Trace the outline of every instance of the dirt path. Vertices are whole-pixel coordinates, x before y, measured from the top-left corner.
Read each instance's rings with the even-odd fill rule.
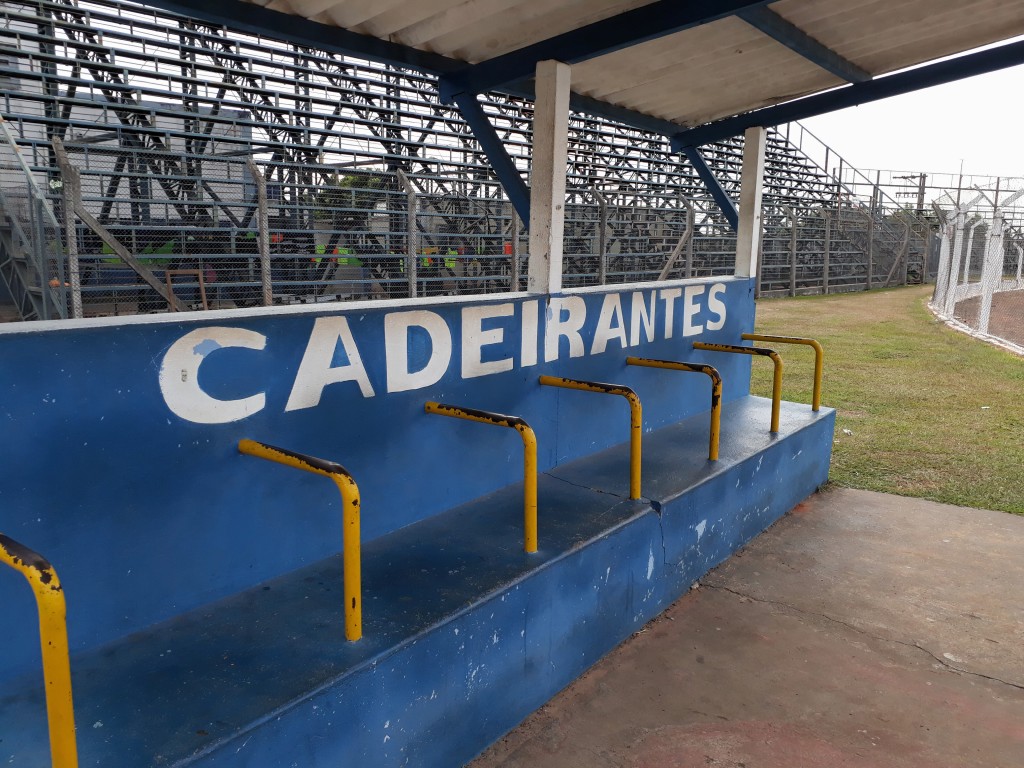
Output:
[[[1024,347],[1024,291],[994,293],[988,333],[1018,345]],[[957,303],[955,310],[955,317],[973,328],[977,328],[981,305],[980,296]]]

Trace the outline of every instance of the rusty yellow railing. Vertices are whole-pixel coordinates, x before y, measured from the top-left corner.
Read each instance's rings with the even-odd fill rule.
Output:
[[[53,566],[39,554],[0,533],[0,561],[22,574],[32,588],[37,606],[52,767],[57,768],[77,768],[78,763],[66,621],[66,608],[63,590]]]
[[[242,453],[330,478],[337,486],[341,494],[343,513],[343,567],[345,610],[345,632],[347,641],[357,641],[362,637],[361,586],[360,498],[357,484],[345,468],[338,464],[244,438],[238,445],[238,450]]]
[[[711,400],[709,448],[709,460],[716,461],[719,457],[721,410],[722,388],[722,379],[716,368],[706,364],[681,362],[632,357],[627,357],[626,362],[631,365],[681,371],[702,373],[710,377],[712,384]]]
[[[748,347],[739,345],[693,342],[693,348],[701,350],[726,353],[768,357],[773,361],[774,366],[771,422],[770,431],[776,434],[779,430],[779,417],[781,405],[781,396],[783,363],[781,357],[773,350],[756,347]]]
[[[535,433],[523,418],[491,412],[438,403],[431,401],[424,405],[425,413],[445,416],[515,429],[521,436],[524,447],[524,549],[526,553],[536,553],[538,548],[537,515],[537,443]]]
[[[815,360],[812,402],[812,412],[820,410],[823,372],[823,347],[818,341],[808,338],[747,333],[742,335],[742,339],[746,340],[770,343],[778,343],[811,346],[815,354]]]
[[[545,375],[539,377],[540,385],[622,396],[628,401],[631,415],[630,438],[630,474],[629,497],[634,500],[640,498],[641,489],[642,417],[642,407],[639,398],[633,390],[626,386],[599,382],[593,382]]]

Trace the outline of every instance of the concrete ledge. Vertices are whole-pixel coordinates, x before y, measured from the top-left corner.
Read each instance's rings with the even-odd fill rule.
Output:
[[[540,553],[522,554],[521,487],[513,486],[371,542],[364,551],[364,640],[350,645],[342,639],[341,560],[333,557],[72,660],[82,765],[302,766],[374,765],[453,766],[473,757],[677,598],[696,579],[815,490],[827,478],[834,412],[785,403],[779,436],[767,435],[769,401],[751,397],[730,403],[724,414],[721,461],[706,461],[706,413],[646,436],[644,489],[652,498],[635,502],[625,499],[626,446],[619,446],[553,470],[540,480]],[[14,765],[44,764],[48,754],[39,680],[29,679],[15,695],[0,700],[0,753]]]

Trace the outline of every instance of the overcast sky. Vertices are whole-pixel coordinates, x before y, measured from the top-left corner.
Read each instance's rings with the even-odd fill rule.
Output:
[[[1024,66],[1020,66],[829,114],[803,121],[805,126],[857,168],[933,172],[958,173],[962,159],[964,174],[1024,177]]]

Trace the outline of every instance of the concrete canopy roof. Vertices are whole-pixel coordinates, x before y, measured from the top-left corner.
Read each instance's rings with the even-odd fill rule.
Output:
[[[324,43],[360,55],[439,74],[443,96],[498,90],[528,94],[535,62],[553,58],[573,64],[572,86],[577,98],[575,107],[679,138],[685,129],[747,114],[764,115],[746,124],[774,124],[770,107],[835,89],[835,94],[815,107],[810,99],[799,114],[785,114],[777,123],[893,94],[1024,62],[1024,43],[1005,44],[974,65],[967,59],[928,78],[928,66],[904,75],[900,85],[884,75],[1024,35],[1024,0],[687,0],[306,0],[149,0],[151,4],[268,35]],[[722,136],[701,133],[697,138],[706,142]],[[726,122],[734,134],[747,126]]]

